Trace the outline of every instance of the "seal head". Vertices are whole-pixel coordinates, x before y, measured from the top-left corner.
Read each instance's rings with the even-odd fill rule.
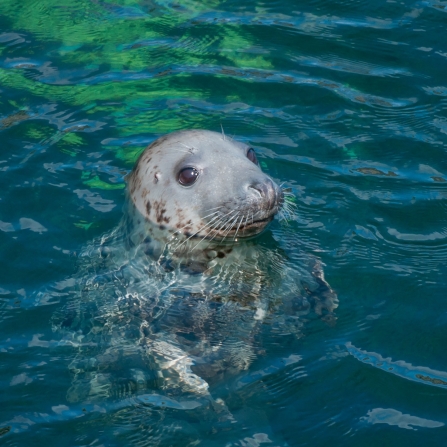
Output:
[[[188,130],[169,134],[158,139],[143,152],[130,175],[128,188],[131,201],[140,214],[148,221],[175,234],[219,242],[251,237],[262,232],[280,209],[283,199],[281,190],[270,177],[261,170],[253,148],[218,133],[204,130]]]

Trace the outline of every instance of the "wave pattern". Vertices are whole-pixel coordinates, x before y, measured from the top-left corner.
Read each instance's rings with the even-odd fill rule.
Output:
[[[0,383],[4,392],[0,414],[0,440],[11,446],[49,442],[74,445],[288,445],[326,445],[338,438],[347,446],[370,444],[443,445],[447,433],[445,363],[447,244],[447,100],[445,24],[447,5],[444,1],[307,1],[133,0],[23,0],[1,0],[0,5],[0,301]],[[122,214],[126,176],[143,148],[163,133],[186,128],[205,128],[220,131],[221,124],[227,134],[254,145],[263,169],[294,192],[297,214],[286,225],[274,221],[269,234],[296,266],[302,266],[310,255],[321,260],[328,281],[341,299],[335,326],[314,317],[304,321],[301,338],[291,337],[285,327],[271,328],[262,335],[269,352],[257,352],[248,371],[217,381],[211,388],[216,401],[198,401],[138,392],[133,376],[118,385],[115,399],[99,405],[72,406],[63,399],[70,382],[67,366],[75,356],[70,346],[60,344],[49,331],[50,316],[70,298],[78,255],[84,244],[116,226]],[[224,348],[238,352],[237,336]],[[36,298],[40,289],[51,290],[43,301]],[[210,336],[210,345],[220,343]]]

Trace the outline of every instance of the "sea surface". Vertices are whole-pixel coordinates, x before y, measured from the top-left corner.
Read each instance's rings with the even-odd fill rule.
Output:
[[[447,436],[447,2],[431,0],[255,1],[251,0],[0,0],[0,444],[7,446],[379,446],[445,446]],[[66,396],[74,380],[71,365],[80,348],[63,343],[52,322],[66,305],[67,289],[79,280],[79,254],[94,240],[113,230],[121,220],[125,198],[125,177],[144,148],[164,133],[191,128],[221,131],[254,147],[263,170],[294,193],[296,212],[286,225],[275,220],[263,239],[279,235],[297,269],[304,255],[320,260],[326,279],[339,298],[335,324],[328,324],[314,312],[305,316],[300,338],[286,335],[277,348],[255,358],[245,371],[216,382],[209,389],[214,399],[226,406],[226,421],[213,416],[214,407],[187,405],[149,384],[141,389],[129,387],[112,397],[74,402]]]

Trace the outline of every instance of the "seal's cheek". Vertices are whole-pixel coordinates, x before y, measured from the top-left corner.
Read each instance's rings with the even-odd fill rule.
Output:
[[[169,220],[167,227],[175,231],[175,233],[183,233],[181,234],[191,233],[195,232],[195,225],[198,221],[196,213],[192,211],[189,206],[183,206],[180,202],[178,196],[174,202],[175,206],[171,207],[167,212],[167,216]]]

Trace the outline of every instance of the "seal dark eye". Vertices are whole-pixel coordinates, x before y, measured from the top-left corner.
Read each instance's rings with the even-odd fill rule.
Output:
[[[197,180],[199,173],[195,168],[191,167],[187,167],[182,169],[179,173],[178,178],[179,183],[184,186],[190,186]]]
[[[255,152],[253,148],[250,148],[247,153],[247,158],[252,162],[255,164],[258,164],[258,161]]]

